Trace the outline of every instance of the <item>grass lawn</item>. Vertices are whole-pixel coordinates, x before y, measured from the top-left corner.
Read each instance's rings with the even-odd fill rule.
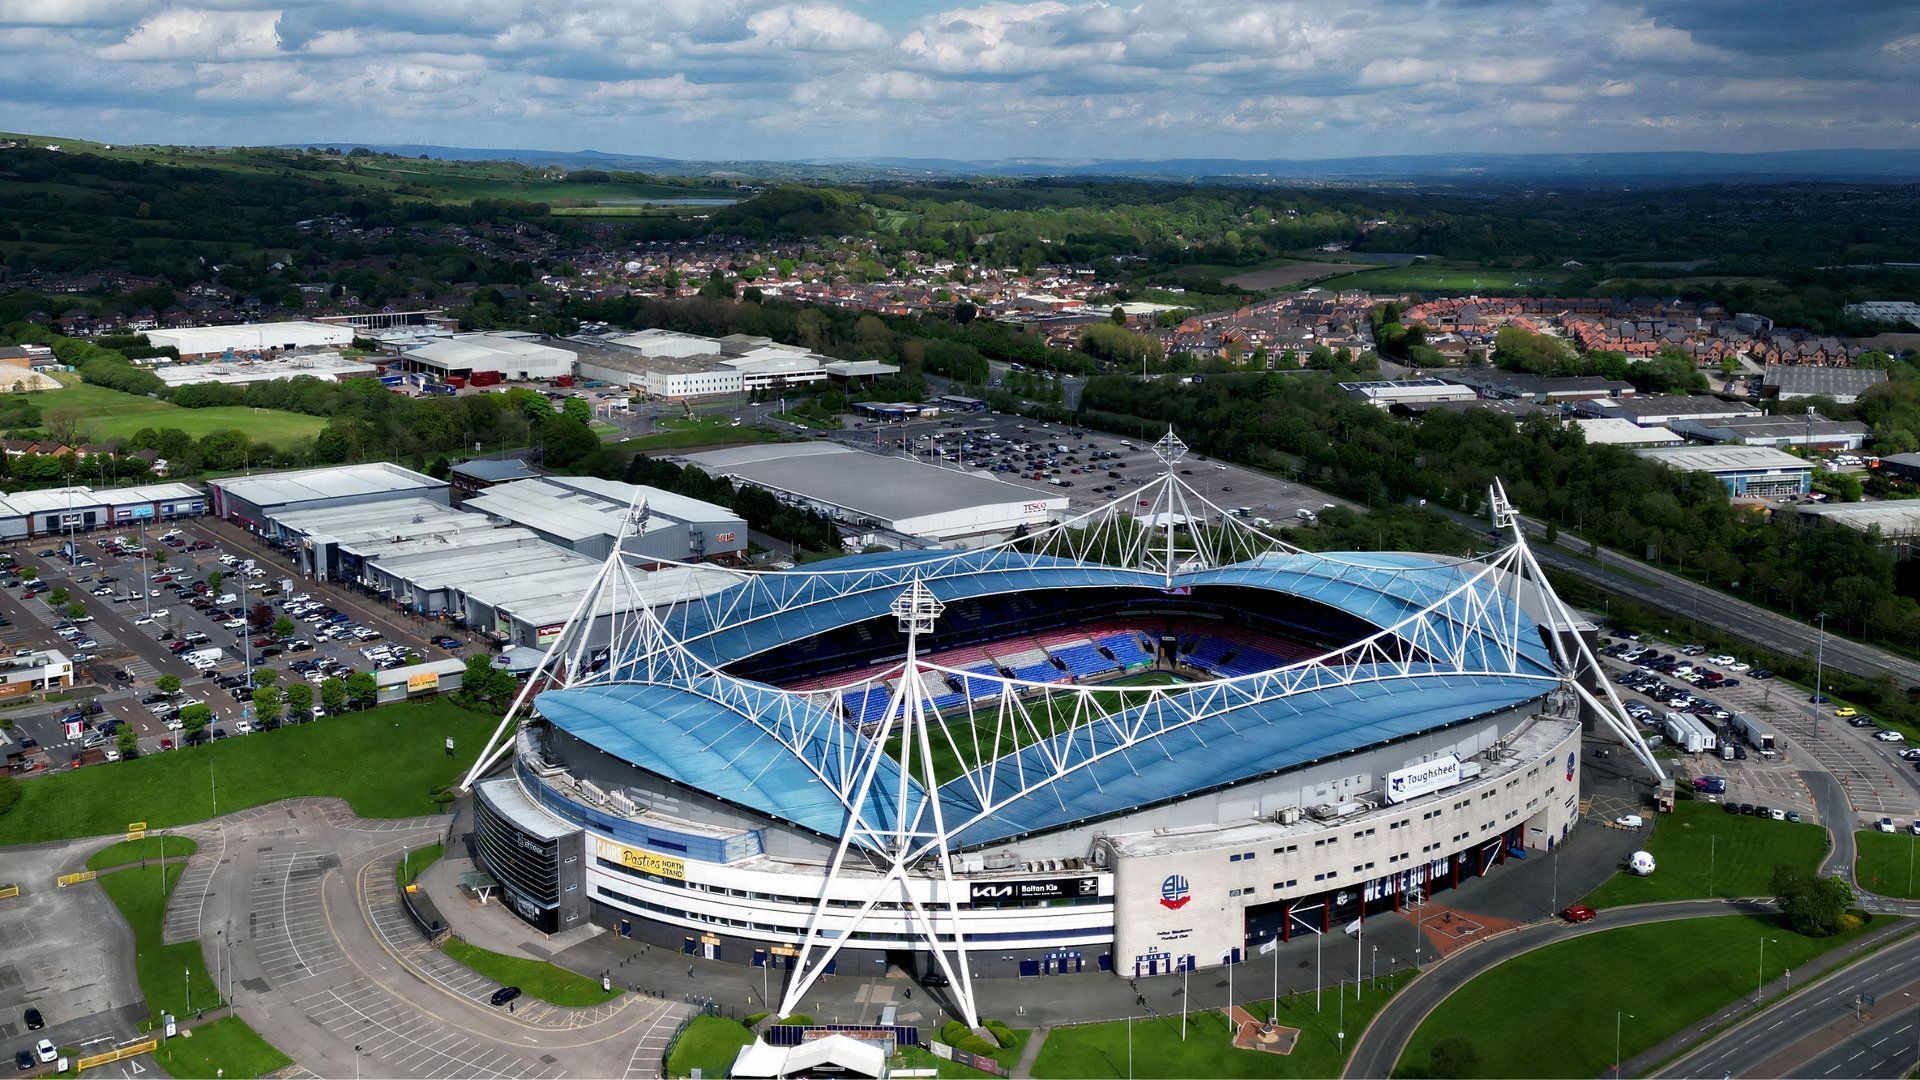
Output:
[[[658,421],[655,433],[608,444],[610,450],[645,452],[658,450],[745,444],[778,441],[782,436],[769,430],[746,426],[732,426],[730,417],[715,415],[689,420],[676,418]]]
[[[90,856],[86,864],[88,869],[98,871],[163,857],[185,859],[197,852],[197,843],[190,838],[150,835],[137,840],[126,840],[111,845]]]
[[[1733,1002],[1752,995],[1762,974],[1760,949],[1764,939],[1764,980],[1769,981],[1862,934],[1864,928],[1823,939],[1801,937],[1770,916],[1719,916],[1619,928],[1562,942],[1518,956],[1475,978],[1444,1001],[1417,1029],[1394,1074],[1424,1076],[1434,1044],[1453,1035],[1469,1040],[1480,1060],[1472,1075],[1490,1077],[1601,1076],[1613,1065],[1616,1009],[1631,1015],[1620,1027],[1622,1060],[1636,1055]],[[1518,1035],[1513,1025],[1518,1016],[1535,1038]]]
[[[225,1017],[193,1028],[190,1036],[164,1040],[153,1056],[167,1075],[177,1077],[212,1077],[218,1071],[231,1078],[250,1078],[263,1076],[293,1064],[289,1058],[263,1039],[238,1017]]]
[[[410,851],[395,867],[396,884],[402,888],[415,882],[421,873],[443,856],[443,844],[435,843]]]
[[[1315,1010],[1313,993],[1282,997],[1278,1013],[1279,1024],[1300,1029],[1301,1035],[1291,1055],[1280,1055],[1234,1048],[1226,1016],[1213,1010],[1189,1014],[1187,1040],[1181,1041],[1179,1013],[1135,1020],[1131,1025],[1131,1069],[1129,1065],[1129,1025],[1126,1021],[1061,1027],[1051,1030],[1033,1068],[1036,1078],[1168,1077],[1326,1077],[1339,1075],[1345,1063],[1344,1051],[1381,1006],[1411,977],[1411,971],[1380,979],[1377,988],[1365,989],[1357,1002],[1349,986],[1341,996],[1329,989],[1320,1012]],[[1242,1004],[1258,1017],[1270,1010],[1270,998],[1256,997]],[[1257,983],[1257,963],[1249,965],[1248,981]],[[1344,1029],[1347,1037],[1343,1045],[1337,1034]]]
[[[1410,266],[1368,270],[1331,279],[1342,289],[1350,288],[1381,292],[1414,291],[1466,291],[1486,293],[1521,291],[1555,285],[1564,279],[1565,273],[1553,271],[1504,269],[1449,268],[1415,264]]]
[[[1629,904],[1715,896],[1744,897],[1769,894],[1769,882],[1775,865],[1787,864],[1813,873],[1829,848],[1825,829],[1808,823],[1792,823],[1726,813],[1720,804],[1684,800],[1677,802],[1675,814],[1656,816],[1653,835],[1646,848],[1655,858],[1657,871],[1647,878],[1620,872],[1602,884],[1585,902],[1597,908]]]
[[[1889,834],[1874,830],[1856,832],[1856,879],[1864,889],[1883,896],[1920,900],[1920,837],[1904,831]]]
[[[194,1015],[188,1004],[211,1010],[221,1004],[216,986],[206,968],[198,941],[161,945],[166,901],[184,868],[182,863],[123,869],[96,878],[118,908],[136,936],[136,975],[154,1023],[163,1011],[184,1018]]]
[[[747,1027],[737,1021],[703,1014],[694,1018],[681,1034],[666,1062],[666,1074],[673,1077],[690,1077],[694,1069],[699,1068],[706,1077],[726,1077],[740,1047],[753,1043],[754,1037]]]
[[[771,414],[770,418],[813,430],[833,431],[840,430],[841,426],[838,422],[806,415],[791,410],[786,412]]]
[[[935,1069],[938,1077],[948,1080],[966,1080],[991,1074],[935,1056],[930,1050],[916,1047],[904,1047],[896,1055],[892,1064],[895,1069]],[[1032,1034],[1031,1029],[1011,1029],[1015,1041],[1012,1046],[995,1050],[991,1057],[1010,1070],[1017,1062]]]
[[[543,961],[504,955],[472,945],[457,937],[448,937],[441,947],[448,956],[477,972],[504,985],[518,986],[526,995],[563,1007],[584,1007],[600,1004],[620,995],[620,990],[602,991],[599,981]]]
[[[76,376],[66,375],[64,389],[40,392],[32,399],[44,410],[67,407],[85,410],[79,428],[93,440],[127,437],[146,427],[174,427],[196,438],[218,429],[240,429],[253,439],[284,446],[317,436],[327,423],[326,418],[291,412],[233,406],[188,409],[163,401],[79,382]]]
[[[148,755],[134,760],[50,774],[22,782],[19,803],[0,817],[0,846],[123,832],[129,821],[145,821],[155,828],[179,825],[295,796],[339,796],[363,817],[397,817],[432,814],[443,809],[430,799],[431,789],[455,782],[476,756],[499,719],[438,699],[393,705],[220,742]],[[457,754],[449,758],[442,747],[448,735],[456,739]]]

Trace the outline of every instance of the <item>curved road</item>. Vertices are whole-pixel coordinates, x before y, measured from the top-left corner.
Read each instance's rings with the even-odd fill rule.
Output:
[[[1343,1075],[1347,1077],[1389,1077],[1416,1029],[1429,1013],[1467,982],[1505,961],[1546,945],[1622,927],[1712,915],[1771,911],[1772,904],[1715,900],[1691,900],[1646,905],[1606,912],[1590,923],[1572,924],[1559,921],[1533,923],[1512,932],[1487,939],[1453,954],[1421,975],[1388,1002],[1359,1037]]]

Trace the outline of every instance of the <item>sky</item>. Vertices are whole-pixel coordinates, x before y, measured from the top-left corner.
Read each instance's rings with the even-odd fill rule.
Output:
[[[1608,0],[1042,0],[969,6],[916,0],[277,0],[0,0],[0,129],[109,141],[214,144],[398,143],[631,153],[706,160],[872,157],[1005,158],[1307,158],[1383,154],[1920,147],[1920,1],[1904,0],[1691,0],[1646,4]]]

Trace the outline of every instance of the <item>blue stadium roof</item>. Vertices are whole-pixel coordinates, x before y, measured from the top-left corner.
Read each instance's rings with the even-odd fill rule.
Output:
[[[679,606],[667,617],[667,628],[707,663],[722,666],[810,636],[884,615],[902,587],[916,575],[943,601],[1047,589],[1129,586],[1158,590],[1165,584],[1160,574],[997,550],[958,553],[935,551],[863,554],[778,574],[763,574],[699,602]],[[1266,589],[1319,602],[1383,628],[1414,615],[1469,579],[1477,567],[1445,563],[1428,556],[1400,553],[1341,553],[1325,555],[1277,553],[1230,566],[1176,575],[1176,587],[1227,585]],[[1543,666],[1551,663],[1544,643],[1535,643],[1527,652]]]
[[[617,683],[542,692],[535,699],[536,708],[557,727],[616,758],[696,790],[827,836],[838,837],[846,822],[846,810],[817,776],[789,749],[742,714],[738,703],[724,702],[689,689],[659,684]],[[893,821],[891,793],[898,791],[899,771],[892,759],[882,757],[865,819],[876,824]],[[805,748],[803,755],[834,779],[839,756],[818,745]],[[825,721],[837,727],[837,717]]]

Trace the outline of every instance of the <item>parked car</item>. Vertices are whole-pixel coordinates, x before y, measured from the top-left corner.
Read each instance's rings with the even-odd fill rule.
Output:
[[[1576,904],[1565,909],[1562,913],[1563,917],[1572,923],[1580,923],[1593,920],[1596,916],[1596,911],[1589,906]]]
[[[503,986],[493,992],[489,1000],[491,1005],[495,1007],[504,1006],[517,999],[523,993],[518,986]]]

